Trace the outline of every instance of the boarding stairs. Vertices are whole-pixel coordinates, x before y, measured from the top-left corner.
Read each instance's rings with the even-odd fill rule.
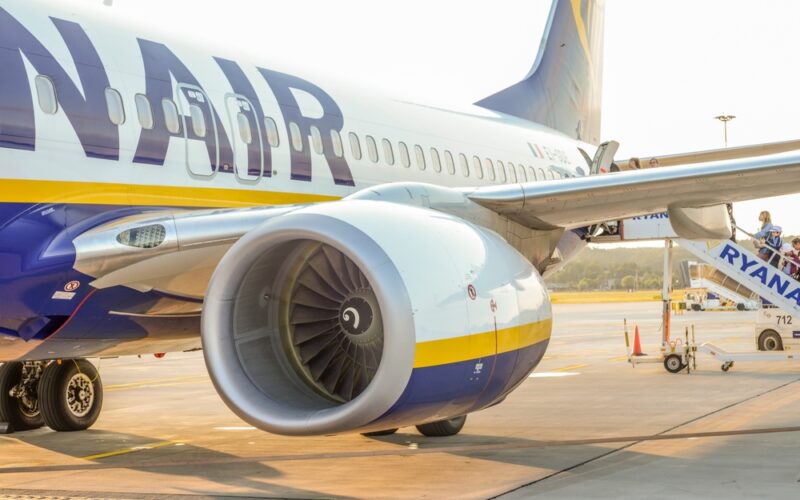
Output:
[[[746,309],[758,309],[759,295],[713,266],[705,263],[693,262],[687,262],[691,288],[696,288],[705,289],[712,293],[731,301]]]
[[[784,257],[772,249],[767,247],[770,259],[779,260],[779,267],[774,267],[758,256],[758,250],[751,245],[726,240],[719,242],[686,240],[678,238],[674,241],[704,262],[714,267],[720,274],[730,278],[729,284],[734,281],[741,286],[741,295],[747,296],[745,290],[750,291],[750,296],[755,294],[788,312],[800,314],[800,282],[781,271],[786,262]],[[739,229],[740,233],[749,234]]]

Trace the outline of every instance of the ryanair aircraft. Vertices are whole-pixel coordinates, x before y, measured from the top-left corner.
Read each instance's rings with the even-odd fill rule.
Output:
[[[542,278],[569,260],[606,221],[667,211],[675,231],[684,239],[729,236],[728,202],[798,192],[800,164],[798,155],[747,157],[747,153],[778,151],[779,147],[671,156],[662,162],[683,165],[638,170],[639,161],[614,162],[615,142],[599,144],[603,2],[588,0],[554,0],[531,72],[515,84],[463,109],[445,109],[371,97],[369,93],[277,70],[267,62],[240,59],[236,54],[207,53],[86,14],[74,14],[56,1],[0,0],[0,362],[0,419],[19,431],[46,425],[58,431],[86,430],[98,419],[103,396],[99,373],[86,359],[201,349],[219,396],[243,419],[262,430],[289,435],[384,432],[415,424],[427,436],[459,433],[467,414],[501,402],[542,360],[551,334],[551,307]]]

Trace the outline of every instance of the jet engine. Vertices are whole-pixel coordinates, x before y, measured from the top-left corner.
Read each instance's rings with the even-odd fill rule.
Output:
[[[207,366],[215,387],[230,408],[252,425],[280,435],[313,435],[393,428],[455,417],[494,404],[524,380],[544,354],[550,335],[551,319],[550,303],[540,276],[529,262],[494,232],[441,212],[379,201],[349,200],[302,208],[277,217],[250,231],[231,247],[215,271],[206,294],[202,322],[202,339]]]

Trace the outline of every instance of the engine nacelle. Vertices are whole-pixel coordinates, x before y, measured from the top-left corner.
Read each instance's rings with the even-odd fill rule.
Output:
[[[437,211],[376,201],[350,200],[303,208],[268,221],[241,238],[222,259],[210,283],[204,304],[202,337],[207,367],[219,394],[239,416],[256,427],[279,434],[310,435],[400,427],[462,415],[496,403],[523,381],[544,355],[551,331],[550,303],[541,277],[529,262],[493,232]]]

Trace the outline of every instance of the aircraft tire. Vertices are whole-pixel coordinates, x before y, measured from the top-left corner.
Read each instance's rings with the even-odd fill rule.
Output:
[[[0,422],[6,422],[9,426],[9,432],[30,430],[39,428],[43,426],[44,422],[38,405],[31,408],[24,404],[21,400],[10,395],[12,388],[18,385],[21,379],[23,366],[20,362],[11,362],[0,365]]]
[[[418,431],[425,436],[432,437],[443,437],[456,435],[461,431],[465,424],[467,416],[465,415],[449,419],[427,423],[416,426]]]
[[[86,430],[94,424],[99,416],[102,407],[103,397],[103,388],[99,373],[91,363],[83,359],[76,360],[66,360],[60,363],[51,363],[45,370],[39,385],[40,405],[44,421],[51,429],[61,432],[68,432]]]

